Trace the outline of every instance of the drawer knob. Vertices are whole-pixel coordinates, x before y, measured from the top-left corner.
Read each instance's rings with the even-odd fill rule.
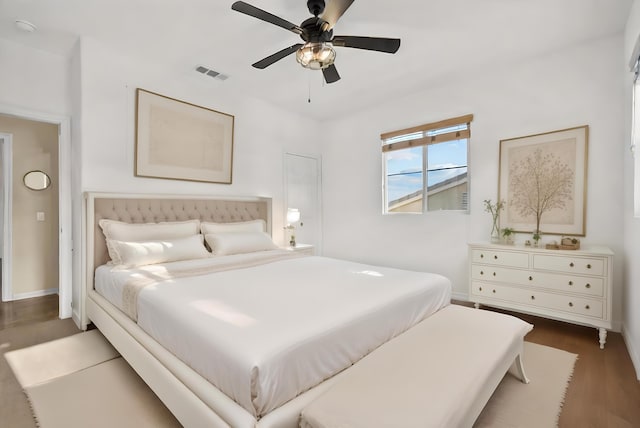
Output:
[[[533,280],[532,276],[530,276],[528,277],[529,281],[532,281]]]
[[[588,306],[587,304],[585,307],[586,310],[589,310],[590,308],[589,304]]]
[[[480,258],[484,258],[484,255],[482,254],[480,254]]]
[[[587,269],[591,269],[591,264],[587,264]]]
[[[498,258],[498,256],[496,255],[494,255],[494,259],[497,260]]]
[[[535,300],[535,296],[533,294],[531,297],[531,300]]]
[[[573,281],[569,281],[568,285],[571,286],[573,285]]]
[[[495,295],[496,291],[494,288],[492,291]]]
[[[570,267],[574,267],[574,263],[572,261],[569,265]]]
[[[482,291],[482,287],[479,287],[479,291]]]
[[[496,272],[493,272],[493,276],[495,277],[496,276]]]
[[[572,307],[573,307],[573,303],[571,302],[569,302],[569,306]]]
[[[588,282],[585,286],[587,289],[591,288],[591,286]]]
[[[485,273],[482,271],[480,271],[480,275],[483,275]]]

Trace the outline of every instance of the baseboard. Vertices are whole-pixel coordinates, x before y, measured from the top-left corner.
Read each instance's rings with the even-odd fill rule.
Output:
[[[452,292],[451,300],[465,301],[469,301],[469,297],[468,293],[464,292]]]
[[[33,291],[29,292],[21,293],[14,293],[12,300],[19,300],[37,297],[40,297],[53,294],[58,294],[59,288],[52,288],[50,289]]]
[[[72,312],[72,319],[77,327],[81,330],[85,330],[86,332],[86,326],[84,326],[82,325],[82,321],[80,315],[80,313],[75,309],[73,309]]]
[[[637,378],[640,382],[640,358],[636,348],[631,338],[627,334],[626,330],[623,325],[621,330],[622,336],[635,369]]]

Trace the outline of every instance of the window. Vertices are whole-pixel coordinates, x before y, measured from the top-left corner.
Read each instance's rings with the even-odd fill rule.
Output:
[[[474,115],[467,115],[415,127],[387,133],[381,135],[384,180],[383,187],[384,213],[397,213],[401,212],[418,213],[440,210],[468,210],[468,146],[470,135],[470,124]]]

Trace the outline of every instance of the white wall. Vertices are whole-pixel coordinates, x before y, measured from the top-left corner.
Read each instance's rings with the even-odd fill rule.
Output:
[[[0,104],[4,104],[25,109],[62,115],[68,115],[70,111],[69,80],[68,81],[69,62],[66,58],[9,41],[0,38]]]
[[[614,265],[614,327],[619,330],[621,317],[622,273],[622,225],[623,87],[620,65],[622,61],[622,36],[605,39],[520,63],[498,65],[476,72],[469,71],[436,87],[426,87],[407,97],[388,101],[383,104],[326,125],[330,134],[325,140],[323,152],[324,200],[324,248],[327,255],[418,270],[439,272],[452,279],[457,298],[467,295],[467,242],[488,240],[491,227],[490,215],[483,211],[482,200],[497,197],[499,140],[582,125],[590,125],[586,224],[588,232],[581,242],[610,246],[617,255]],[[470,151],[470,214],[436,212],[423,215],[382,215],[380,133],[462,115],[474,113]]]
[[[633,159],[629,152],[624,151],[624,241],[625,259],[623,303],[623,335],[635,367],[638,379],[640,379],[640,262],[640,218],[633,216],[633,176],[634,172]],[[631,135],[631,98],[632,74],[629,70],[628,65],[635,44],[640,35],[640,1],[634,1],[626,27],[623,70],[626,91],[624,107],[625,127],[625,148],[630,144]],[[640,156],[640,150],[636,148],[636,156]]]
[[[225,83],[196,74],[188,64],[183,75],[176,76],[175,70],[164,71],[161,67],[118,54],[95,40],[83,38],[80,44],[80,64],[74,64],[74,72],[80,76],[81,86],[74,103],[74,117],[81,117],[80,128],[73,131],[81,140],[81,191],[144,193],[229,195],[257,195],[273,197],[273,233],[275,241],[283,244],[283,157],[285,151],[306,154],[319,154],[318,122],[282,110],[257,99],[242,97],[226,88]],[[135,91],[138,87],[173,98],[234,115],[235,121],[233,165],[233,181],[231,185],[134,177],[135,119]]]

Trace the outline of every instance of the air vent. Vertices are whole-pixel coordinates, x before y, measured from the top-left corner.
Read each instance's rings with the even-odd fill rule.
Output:
[[[201,66],[197,66],[195,70],[200,73],[205,75],[223,81],[230,77],[219,72],[204,66],[199,65]]]

